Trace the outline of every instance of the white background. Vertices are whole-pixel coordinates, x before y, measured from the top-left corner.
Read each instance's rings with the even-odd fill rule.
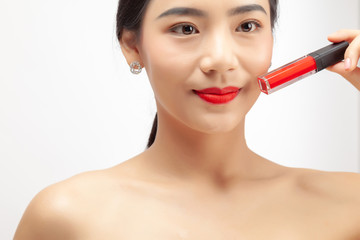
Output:
[[[96,169],[111,167],[143,151],[156,110],[152,92],[144,72],[139,76],[131,75],[116,40],[115,31],[115,20],[117,0],[102,1],[98,0],[0,0],[0,221],[0,239],[11,239],[23,212],[34,195],[46,186],[81,172]],[[251,149],[273,161],[288,166],[310,168],[331,171],[360,171],[360,94],[345,80],[335,74],[324,71],[270,95],[262,95],[247,117],[246,138]],[[276,30],[273,66],[277,67],[328,44],[325,36],[341,28],[360,28],[360,5],[358,0],[331,1],[327,0],[280,0],[280,20]]]

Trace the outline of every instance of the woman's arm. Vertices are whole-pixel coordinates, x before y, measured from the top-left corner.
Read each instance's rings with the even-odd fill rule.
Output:
[[[335,72],[341,75],[360,91],[360,69],[357,65],[359,60],[360,54],[360,30],[353,30],[343,29],[345,30],[340,30],[328,36],[328,40],[332,42],[348,41],[350,44],[345,54],[345,60],[326,69]]]

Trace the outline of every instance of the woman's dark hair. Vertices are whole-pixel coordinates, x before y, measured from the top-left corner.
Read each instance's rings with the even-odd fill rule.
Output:
[[[148,5],[151,0],[119,0],[118,8],[116,18],[116,32],[118,40],[120,41],[124,29],[130,30],[135,32],[138,37],[140,32],[143,18]],[[273,29],[277,19],[278,15],[278,0],[269,0],[270,8],[271,25]],[[152,128],[151,133],[148,140],[147,148],[149,148],[153,143],[155,139],[157,130],[157,124],[158,120],[156,113]]]

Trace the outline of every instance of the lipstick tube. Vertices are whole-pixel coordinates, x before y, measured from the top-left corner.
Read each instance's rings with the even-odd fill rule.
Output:
[[[259,86],[261,91],[267,94],[270,94],[276,91],[292,84],[306,77],[316,73],[322,70],[343,60],[345,52],[350,43],[343,41],[344,42],[334,43],[311,53],[272,71],[262,76],[258,77]]]

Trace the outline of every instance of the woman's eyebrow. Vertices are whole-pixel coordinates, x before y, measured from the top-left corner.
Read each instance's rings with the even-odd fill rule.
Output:
[[[203,11],[195,8],[181,7],[175,7],[177,8],[172,8],[168,10],[167,10],[157,17],[156,19],[159,19],[167,16],[174,15],[179,15],[194,16],[203,17],[207,17],[207,13],[206,13]]]
[[[174,15],[189,16],[204,17],[208,17],[208,15],[206,12],[199,9],[194,8],[182,7],[177,7],[166,10],[155,19],[159,19],[167,16]],[[267,13],[264,8],[260,5],[256,4],[249,4],[251,5],[247,5],[236,7],[231,9],[227,12],[228,16],[232,16],[249,12],[256,11],[260,11],[266,14],[268,14]]]
[[[258,11],[265,13],[267,16],[267,12],[266,11],[261,5],[257,4],[250,4],[252,5],[247,5],[236,7],[232,9],[229,10],[228,13],[229,16],[233,16],[235,15],[247,13],[247,12]]]

